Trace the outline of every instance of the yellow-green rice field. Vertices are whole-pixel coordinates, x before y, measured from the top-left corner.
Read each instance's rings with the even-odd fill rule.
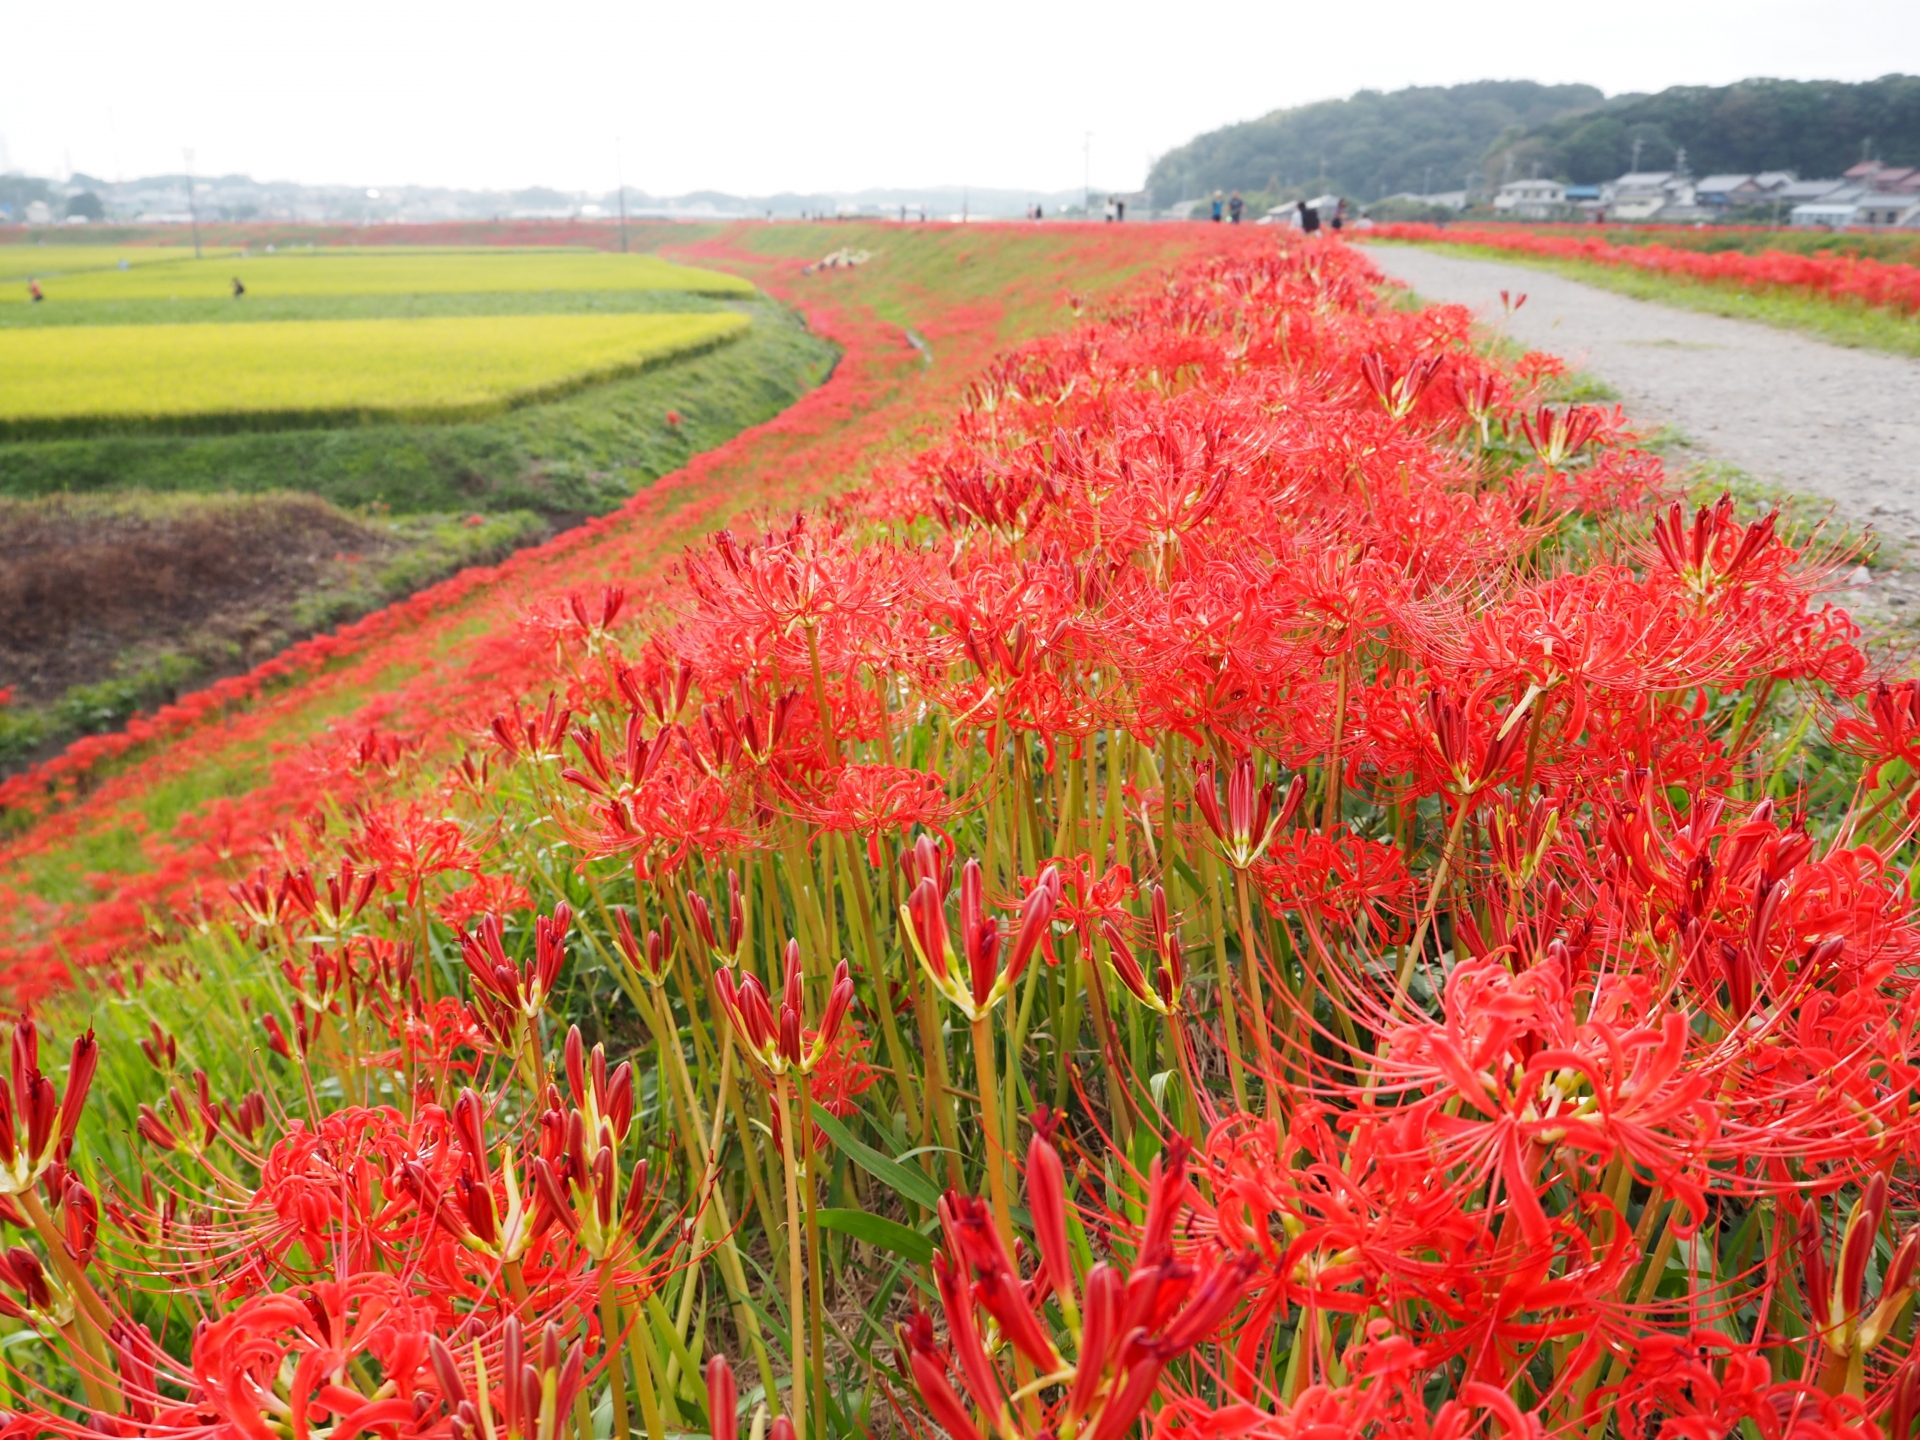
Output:
[[[656,256],[579,250],[526,251],[479,249],[416,252],[329,250],[242,255],[225,250],[203,258],[155,258],[158,252],[70,246],[29,247],[41,254],[0,255],[0,278],[15,281],[0,287],[0,304],[30,304],[25,278],[37,276],[47,302],[178,299],[232,296],[232,279],[239,278],[250,296],[263,297],[669,290],[728,297],[750,297],[754,287],[739,277],[669,262]]]
[[[248,429],[288,423],[472,418],[566,391],[725,341],[749,328],[747,316],[730,313],[546,314],[454,318],[276,322],[235,325],[158,324],[0,330],[0,435],[60,434],[105,429]]]

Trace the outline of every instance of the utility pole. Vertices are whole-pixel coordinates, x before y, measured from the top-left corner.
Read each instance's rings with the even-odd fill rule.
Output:
[[[193,173],[194,150],[190,147],[182,149],[186,170],[186,185],[196,260],[201,258],[201,245],[197,219],[197,203],[195,198]]]
[[[1630,172],[1638,174],[1640,157],[1645,137],[1636,137],[1632,143],[1632,156],[1630,164]]]
[[[620,249],[623,254],[628,252],[627,213],[625,204],[623,151],[620,137],[616,137],[616,166],[619,186]]]

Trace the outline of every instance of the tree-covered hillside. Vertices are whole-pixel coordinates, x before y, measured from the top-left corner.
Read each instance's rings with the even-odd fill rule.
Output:
[[[1642,170],[1673,169],[1678,148],[1685,148],[1688,167],[1697,175],[1790,168],[1804,177],[1837,175],[1869,154],[1895,164],[1920,165],[1920,77],[1895,74],[1864,83],[1752,79],[1721,87],[1676,87],[1651,95],[1618,97],[1597,112],[1557,117],[1496,145],[1486,167],[1492,180],[1537,174],[1590,184],[1617,176],[1633,165],[1636,139]]]
[[[1159,158],[1149,174],[1148,187],[1157,206],[1203,196],[1216,189],[1269,193],[1293,187],[1329,189],[1366,199],[1410,189],[1460,189],[1480,166],[1490,147],[1571,112],[1590,111],[1603,104],[1602,91],[1583,84],[1549,86],[1527,81],[1483,81],[1449,87],[1416,87],[1393,92],[1363,91],[1349,98],[1284,110],[1208,133]]]

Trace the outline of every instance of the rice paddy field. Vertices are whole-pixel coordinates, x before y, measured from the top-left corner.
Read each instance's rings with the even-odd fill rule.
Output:
[[[751,324],[746,315],[722,314],[515,315],[499,317],[273,322],[236,326],[193,324],[106,325],[0,332],[0,434],[37,434],[123,425],[159,428],[261,428],[292,422],[472,418],[648,366],[736,337]]]
[[[754,293],[747,281],[716,271],[676,264],[656,256],[581,250],[491,250],[481,249],[299,250],[268,254],[215,251],[196,261],[190,251],[36,246],[41,254],[5,261],[0,276],[37,277],[48,306],[63,302],[150,299],[232,298],[232,280],[239,278],[251,299],[294,296],[403,296],[412,294],[665,291],[738,298]],[[24,283],[0,290],[0,304],[35,305]]]

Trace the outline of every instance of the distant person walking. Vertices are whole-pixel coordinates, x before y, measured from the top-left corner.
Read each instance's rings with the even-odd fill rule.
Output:
[[[1246,203],[1237,189],[1232,195],[1228,205],[1231,223],[1236,224],[1241,224]]]
[[[1334,214],[1331,221],[1332,229],[1337,232],[1344,229],[1346,217],[1346,202],[1343,196],[1337,202]]]
[[[45,299],[44,294],[36,280],[29,280],[29,291],[31,303],[40,303]]]
[[[1126,202],[1124,198],[1116,197],[1115,204],[1115,217],[1117,222],[1125,222]]]
[[[242,298],[246,293],[246,289],[239,277],[235,276],[231,281],[233,297],[236,299]]]
[[[1224,203],[1222,192],[1216,190],[1211,200],[1211,221],[1218,224],[1223,219]]]
[[[1302,200],[1297,203],[1297,207],[1300,227],[1303,233],[1310,234],[1317,232],[1320,227],[1320,217],[1316,208]]]

